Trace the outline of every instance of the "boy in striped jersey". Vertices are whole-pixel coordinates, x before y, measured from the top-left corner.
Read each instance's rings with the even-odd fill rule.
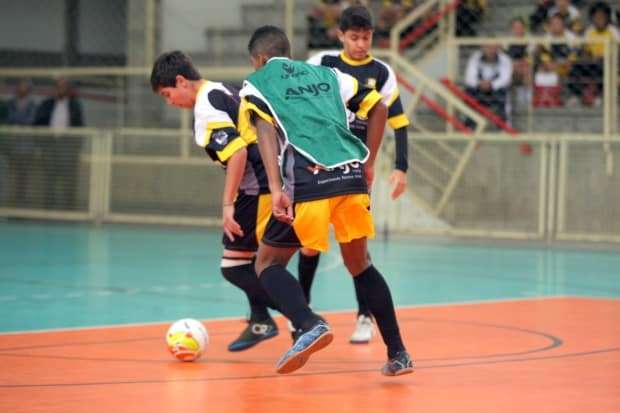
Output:
[[[221,271],[225,279],[245,292],[250,306],[250,316],[248,325],[237,339],[228,346],[229,351],[242,351],[278,334],[277,326],[269,314],[267,307],[276,309],[275,305],[263,289],[254,270],[253,261],[266,224],[271,212],[271,199],[266,175],[256,143],[256,134],[243,117],[239,116],[240,100],[237,90],[221,83],[203,80],[187,55],[179,51],[161,54],[154,64],[151,75],[152,90],[165,99],[167,104],[179,108],[193,110],[195,119],[194,130],[196,143],[205,150],[211,159],[221,165],[226,171],[225,185],[222,197],[223,239],[224,250],[221,262]]]
[[[340,19],[338,36],[343,45],[343,50],[322,52],[309,59],[308,63],[335,68],[354,77],[359,84],[378,91],[381,95],[382,101],[388,108],[388,123],[394,131],[396,160],[390,179],[393,188],[391,195],[392,199],[397,199],[405,190],[407,183],[408,154],[407,141],[407,128],[409,121],[404,113],[395,73],[388,64],[370,55],[373,36],[373,24],[371,14],[365,6],[351,6],[344,11]],[[357,323],[349,342],[355,344],[367,344],[375,333],[370,311],[357,286],[355,290],[358,304]],[[299,256],[298,273],[299,280],[307,300],[310,302],[310,292],[318,264],[319,252],[303,248]],[[350,130],[365,143],[367,139],[367,121],[348,111]]]

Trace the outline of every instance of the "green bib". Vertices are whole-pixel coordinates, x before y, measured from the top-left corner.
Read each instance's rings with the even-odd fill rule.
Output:
[[[353,162],[366,162],[369,152],[365,144],[349,130],[345,104],[341,96],[339,80],[333,69],[284,58],[273,58],[262,68],[248,77],[247,82],[260,93],[258,97],[267,103],[287,142],[305,157],[318,165],[328,168],[332,168]]]

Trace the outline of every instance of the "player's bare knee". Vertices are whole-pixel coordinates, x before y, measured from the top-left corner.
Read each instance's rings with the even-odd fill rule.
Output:
[[[370,263],[368,260],[367,255],[354,256],[350,255],[343,255],[343,261],[345,266],[351,275],[355,277],[369,267]]]
[[[301,254],[302,254],[305,256],[311,257],[316,256],[320,254],[320,251],[319,251],[312,249],[306,248],[302,248],[301,250]]]

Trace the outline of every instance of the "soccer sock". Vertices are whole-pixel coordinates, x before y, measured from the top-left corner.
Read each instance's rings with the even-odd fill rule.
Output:
[[[372,265],[354,278],[354,283],[358,286],[363,297],[365,297],[372,314],[375,319],[388,350],[388,357],[393,358],[400,351],[406,350],[399,331],[399,328],[391,295],[389,288],[385,280],[375,267]]]
[[[366,298],[362,292],[361,288],[359,284],[355,282],[356,277],[354,277],[354,280],[355,293],[358,305],[358,316],[363,315],[368,317],[371,315],[371,311],[368,305]]]
[[[230,267],[222,267],[221,272],[225,279],[245,292],[249,301],[251,313],[249,320],[253,322],[266,320],[270,318],[267,307],[277,309],[277,307],[263,288],[254,270],[254,265],[252,263]]]
[[[281,311],[293,324],[296,328],[300,328],[305,331],[312,326],[320,317],[312,312],[307,303],[301,287],[293,275],[286,270],[286,268],[280,265],[273,265],[263,270],[259,278],[261,283],[265,290],[269,295],[278,305]]]
[[[299,254],[298,269],[298,274],[299,282],[302,288],[307,303],[309,304],[311,297],[310,293],[313,282],[319,262],[320,254],[312,256],[307,256],[300,252]]]

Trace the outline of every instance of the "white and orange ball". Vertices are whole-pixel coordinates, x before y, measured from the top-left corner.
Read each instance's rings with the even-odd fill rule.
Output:
[[[203,353],[209,341],[207,330],[203,324],[198,320],[186,318],[176,321],[170,327],[166,335],[166,340],[168,348],[171,354],[179,360],[186,361],[193,361],[199,358]]]

